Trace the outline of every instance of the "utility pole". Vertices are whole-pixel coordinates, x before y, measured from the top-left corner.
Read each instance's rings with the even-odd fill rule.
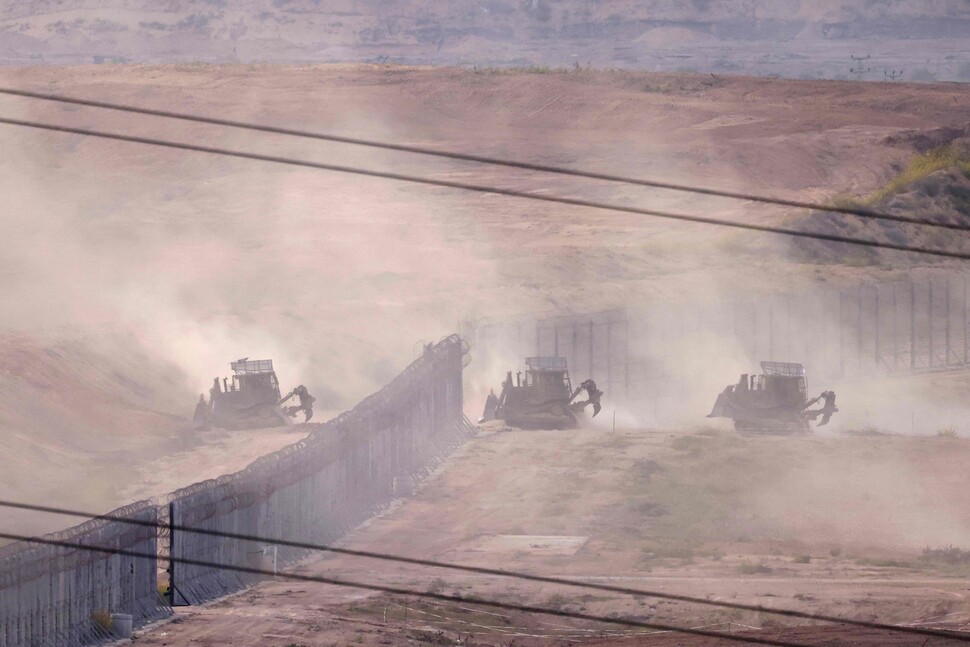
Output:
[[[844,296],[842,291],[840,290],[838,295],[839,315],[839,358],[840,363],[839,374],[840,378],[845,376],[845,341],[844,318]]]
[[[852,64],[849,71],[851,74],[855,74],[858,80],[863,80],[864,75],[871,71],[871,67],[868,67],[868,62],[870,58],[869,53],[864,57],[851,55]]]
[[[774,355],[774,342],[773,311],[773,306],[771,297],[769,294],[768,301],[768,319],[769,355],[770,361],[777,361]]]

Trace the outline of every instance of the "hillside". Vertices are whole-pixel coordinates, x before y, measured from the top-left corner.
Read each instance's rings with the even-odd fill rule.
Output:
[[[882,187],[861,198],[842,196],[836,200],[861,208],[868,208],[891,214],[907,214],[925,221],[953,225],[970,226],[970,125],[963,129],[942,129],[925,133],[906,133],[888,140],[894,143],[908,143],[914,147],[914,157],[900,172]],[[970,251],[961,239],[953,237],[951,230],[885,221],[863,220],[830,213],[818,213],[799,221],[799,227],[807,231],[819,231],[831,234],[862,236],[885,243],[958,251]],[[886,253],[875,249],[861,250],[848,245],[805,239],[793,242],[804,258],[842,262],[849,256],[862,264],[876,264],[888,257]],[[928,150],[925,146],[929,140],[938,144]]]
[[[811,78],[848,78],[855,56],[869,55],[858,77],[878,81],[894,70],[913,80],[970,80],[965,34],[970,33],[970,7],[961,0],[852,2],[792,0],[783,1],[671,0],[593,2],[589,0],[490,0],[478,2],[446,2],[442,0],[399,0],[390,3],[359,0],[278,0],[272,3],[248,1],[228,3],[223,0],[180,0],[161,4],[137,0],[125,0],[108,5],[92,0],[64,2],[37,0],[0,6],[0,64],[72,64],[98,62],[332,62],[387,61],[413,64],[624,67],[668,71],[686,70]]]
[[[134,335],[118,332],[111,336],[89,332],[83,335],[29,336],[22,333],[0,335],[0,454],[4,463],[0,475],[0,499],[22,501],[102,512],[138,499],[164,494],[200,478],[219,476],[302,436],[302,427],[289,427],[257,433],[192,430],[190,419],[195,395],[190,387],[191,379],[175,366],[144,347]],[[32,533],[48,532],[72,525],[72,518],[6,510],[3,516],[9,527]],[[186,467],[186,455],[194,457]]]

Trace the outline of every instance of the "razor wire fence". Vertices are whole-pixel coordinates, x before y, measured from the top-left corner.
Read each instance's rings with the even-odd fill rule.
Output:
[[[112,613],[131,614],[135,627],[164,617],[171,612],[158,593],[156,560],[116,554],[111,555],[42,545],[17,543],[0,548],[0,647],[96,644],[112,637]],[[96,519],[48,536],[56,540],[154,555],[158,546],[153,528],[121,522]],[[111,515],[151,524],[157,522],[157,507],[149,501],[143,501],[115,510]]]
[[[463,423],[461,367],[465,348],[456,336],[429,349],[398,378],[348,412],[327,423],[304,440],[258,460],[241,472],[195,485],[173,493],[169,506],[172,525],[264,537],[284,537],[294,542],[329,543],[391,502],[466,438],[469,432]],[[266,549],[252,541],[188,533],[172,533],[171,557],[220,564],[265,569]],[[199,603],[250,585],[248,577],[216,568],[173,564],[169,567],[173,603]],[[275,564],[288,564],[306,555],[304,550],[282,547],[271,553]]]
[[[161,500],[135,503],[110,513],[115,516],[147,523],[149,527],[97,518],[47,538],[155,556],[150,559],[22,543],[0,547],[0,647],[82,647],[118,638],[112,628],[112,614],[131,614],[134,628],[170,615],[172,606],[204,602],[255,584],[258,576],[178,563],[178,559],[260,569],[287,565],[307,555],[307,551],[284,547],[270,549],[259,542],[174,530],[181,527],[317,543],[331,542],[405,494],[471,434],[462,411],[462,371],[469,348],[456,334],[425,347],[423,353],[392,382],[350,410],[319,427],[305,439],[258,459],[242,471],[182,488]],[[168,596],[159,594],[159,571],[168,571]]]

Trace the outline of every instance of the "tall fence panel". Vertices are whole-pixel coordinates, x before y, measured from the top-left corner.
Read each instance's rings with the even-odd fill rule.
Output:
[[[110,624],[110,613],[131,614],[136,627],[169,614],[170,610],[159,597],[157,590],[156,534],[154,528],[117,521],[92,520],[83,524],[45,537],[52,540],[144,554],[150,557],[133,557],[125,555],[35,544],[11,544],[0,549],[0,647],[72,647],[97,643],[113,637]],[[157,508],[146,501],[124,507],[109,514],[149,524],[157,523]]]
[[[302,557],[305,551],[281,548],[271,550],[252,541],[230,539],[177,530],[182,527],[318,543],[333,541],[403,493],[468,436],[462,411],[462,367],[467,348],[456,335],[432,346],[384,389],[364,400],[357,407],[322,426],[309,437],[278,452],[262,457],[240,472],[186,488],[171,495],[171,555],[175,558],[260,569],[290,562]],[[194,604],[232,592],[251,584],[256,578],[227,572],[219,568],[176,563],[170,565],[172,601],[177,604]]]
[[[841,381],[889,374],[946,370],[970,366],[970,290],[966,274],[931,271],[897,281],[869,281],[851,288],[818,289],[796,294],[773,294],[747,298],[659,303],[647,306],[588,313],[522,316],[510,321],[488,320],[467,324],[475,340],[476,365],[486,367],[495,374],[484,379],[482,384],[499,384],[506,370],[516,370],[529,355],[566,356],[573,379],[594,378],[605,393],[603,406],[615,405],[669,419],[688,409],[695,414],[699,406],[741,373],[757,369],[760,360],[799,362],[807,366],[810,388],[822,388]]]

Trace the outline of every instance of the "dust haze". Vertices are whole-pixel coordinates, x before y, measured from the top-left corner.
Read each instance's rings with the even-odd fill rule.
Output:
[[[609,347],[569,347],[572,384],[593,376],[605,392],[603,413],[574,430],[529,432],[488,423],[414,494],[347,538],[353,547],[596,577],[668,578],[679,587],[707,579],[717,594],[757,602],[766,591],[806,610],[847,603],[856,617],[870,617],[866,598],[872,575],[888,582],[879,617],[902,624],[937,610],[967,614],[963,598],[939,602],[926,584],[916,592],[897,582],[907,578],[959,589],[932,549],[970,549],[970,517],[966,511],[967,377],[956,369],[968,336],[961,316],[960,265],[883,253],[862,260],[828,247],[816,257],[786,238],[570,207],[1,126],[2,229],[9,234],[0,266],[5,307],[0,312],[0,441],[5,464],[0,497],[106,509],[229,472],[304,435],[303,425],[250,431],[194,430],[190,419],[197,397],[238,358],[273,358],[283,391],[304,383],[315,397],[321,419],[347,408],[392,379],[431,342],[458,331],[472,343],[472,362],[463,373],[466,416],[477,420],[488,392],[535,353],[549,354],[550,337],[536,341],[536,322],[624,311]],[[965,122],[966,85],[862,85],[620,71],[470,70],[383,65],[197,65],[0,69],[0,84],[515,159],[804,199],[862,199],[892,182],[918,154],[901,136]],[[3,115],[323,162],[780,226],[807,223],[800,211],[433,159],[2,98]],[[810,397],[835,389],[839,410],[827,426],[793,436],[738,433],[728,419],[707,419],[718,393],[766,360],[805,363]],[[953,278],[948,325],[934,330],[938,351],[946,333],[948,357],[911,372],[888,369],[909,364],[909,306],[872,316],[872,293],[912,280],[917,286]],[[567,536],[583,547],[570,555],[505,548],[509,536]],[[32,532],[54,530],[64,521],[14,518]],[[550,600],[551,589],[522,589],[522,599]],[[694,612],[676,608],[669,619],[701,621]],[[614,600],[588,600],[612,612]],[[622,613],[646,613],[625,600]],[[331,562],[350,574],[363,566]],[[357,604],[337,596],[324,604]],[[390,569],[382,578],[411,577]]]

